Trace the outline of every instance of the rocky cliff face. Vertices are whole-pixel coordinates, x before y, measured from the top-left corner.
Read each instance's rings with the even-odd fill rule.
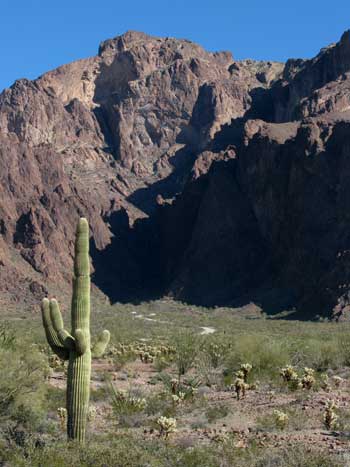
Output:
[[[350,193],[347,187],[347,173],[350,169],[350,100],[350,37],[346,32],[338,43],[325,48],[314,60],[291,60],[284,64],[269,62],[235,61],[229,52],[209,53],[187,40],[161,39],[132,31],[100,44],[98,56],[60,67],[34,81],[20,80],[0,95],[0,290],[2,303],[25,299],[29,304],[49,291],[65,290],[70,278],[74,226],[79,215],[88,216],[92,229],[92,257],[95,270],[94,283],[113,300],[143,299],[167,293],[186,301],[208,305],[257,301],[268,311],[280,311],[282,307],[295,307],[305,316],[320,314],[346,317],[350,293],[349,231]]]

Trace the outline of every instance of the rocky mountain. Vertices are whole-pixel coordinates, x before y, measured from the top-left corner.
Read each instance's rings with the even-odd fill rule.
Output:
[[[298,317],[330,316],[345,319],[350,312],[350,192],[347,175],[350,171],[350,35],[347,31],[338,43],[326,47],[312,60],[291,59],[286,64],[248,60],[236,61],[229,52],[210,53],[190,41],[155,37],[136,32],[129,32],[101,44],[97,56],[65,65],[32,81],[21,79],[0,95],[0,303],[25,302],[30,305],[47,293],[65,292],[70,281],[74,226],[79,215],[89,217],[92,230],[91,247],[95,286],[113,301],[141,300],[169,294],[186,302],[207,305],[258,303],[268,314],[295,307]]]

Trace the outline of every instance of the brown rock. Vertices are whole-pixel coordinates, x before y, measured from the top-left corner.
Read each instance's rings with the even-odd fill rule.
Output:
[[[167,293],[189,302],[206,305],[258,303],[269,313],[295,306],[301,313],[332,315],[337,319],[348,319],[350,307],[349,201],[350,67],[350,39],[347,31],[339,42],[324,49],[312,60],[291,60],[284,64],[249,60],[235,61],[229,52],[210,53],[190,41],[154,37],[131,31],[102,43],[97,56],[60,67],[34,81],[20,80],[0,94],[0,283],[1,301],[26,301],[29,306],[43,295],[69,285],[72,262],[73,236],[77,218],[82,215],[89,217],[92,235],[93,282],[114,301],[154,297]]]

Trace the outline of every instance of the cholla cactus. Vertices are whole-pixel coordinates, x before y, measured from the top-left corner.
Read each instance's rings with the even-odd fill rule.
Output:
[[[321,388],[326,391],[328,392],[330,389],[329,378],[327,374],[325,373],[321,375]]]
[[[50,355],[48,360],[50,368],[55,369],[62,369],[62,368],[64,365],[64,363],[62,359],[55,354],[52,354]]]
[[[88,419],[89,421],[93,421],[96,418],[97,414],[97,410],[95,406],[90,406],[89,408],[88,415]]]
[[[343,382],[345,380],[339,376],[334,376],[332,379],[336,388],[339,388]]]
[[[147,405],[147,403],[146,399],[142,398],[135,397],[131,397],[128,399],[128,403],[134,407],[136,411],[141,411],[145,409]]]
[[[154,363],[156,358],[158,362],[158,366],[166,366],[172,360],[173,348],[166,345],[151,345],[144,342],[136,342],[128,344],[122,343],[112,346],[106,356],[107,356],[109,363],[114,364],[118,367],[120,367],[128,361],[132,361],[139,357],[142,363],[149,364]]]
[[[274,410],[273,415],[274,415],[276,424],[278,428],[283,429],[287,426],[289,419],[288,415],[285,413],[279,410]]]
[[[305,367],[304,370],[304,374],[301,380],[303,389],[311,390],[315,383],[314,370],[310,368]]]
[[[335,409],[337,409],[337,407],[334,401],[333,400],[329,400],[326,404],[325,410],[323,416],[323,420],[325,425],[328,430],[334,429],[336,425],[338,417],[336,413],[335,414]]]
[[[244,382],[244,379],[240,378],[237,377],[234,382],[234,389],[236,393],[237,399],[238,400],[239,400],[244,397],[245,397],[246,391],[248,389],[248,385]]]
[[[186,394],[185,393],[180,391],[178,394],[172,394],[172,402],[175,404],[173,405],[178,405],[182,403],[185,399]]]
[[[157,422],[156,422],[159,428],[159,436],[163,436],[166,440],[169,436],[169,434],[176,432],[176,419],[172,418],[168,418],[164,416],[163,416],[159,418],[158,417]]]
[[[244,383],[245,382],[247,382],[248,375],[251,371],[252,369],[252,365],[248,363],[244,363],[246,364],[241,364],[240,369],[240,370],[243,374]]]
[[[305,388],[308,384],[314,384],[314,379],[312,383],[312,380],[313,376],[309,375],[306,372],[304,376],[306,377],[305,382],[303,382],[303,378],[299,378],[298,374],[294,367],[290,365],[286,366],[280,370],[280,374],[285,382],[288,383],[290,390],[295,390],[302,389],[306,384]],[[312,376],[309,379],[308,376]],[[307,369],[305,370],[309,370],[311,369]]]
[[[179,386],[179,382],[178,379],[174,378],[170,381],[171,386],[171,390],[172,394],[177,394]]]
[[[289,365],[288,365],[280,370],[280,374],[285,382],[289,382],[298,378],[298,375],[293,366]]]
[[[299,378],[297,373],[296,373],[294,374],[293,374],[289,382],[289,386],[291,390],[298,390],[303,388],[303,383],[301,379]]]
[[[60,421],[61,429],[64,430],[66,425],[67,417],[67,409],[63,407],[59,407],[57,410],[57,414]]]
[[[154,358],[153,357],[148,351],[144,352],[140,352],[140,358],[142,362],[146,364],[151,363],[153,363]]]

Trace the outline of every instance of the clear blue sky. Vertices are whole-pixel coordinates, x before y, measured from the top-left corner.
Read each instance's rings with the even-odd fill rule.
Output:
[[[143,31],[154,35],[187,38],[199,43],[209,50],[230,50],[237,59],[247,58],[279,60],[283,61],[290,57],[310,57],[316,54],[320,48],[339,39],[343,31],[350,28],[350,0],[171,0],[0,0],[0,90],[12,84],[14,80],[22,77],[35,78],[44,72],[76,59],[95,55],[100,41],[120,34],[130,29]]]

